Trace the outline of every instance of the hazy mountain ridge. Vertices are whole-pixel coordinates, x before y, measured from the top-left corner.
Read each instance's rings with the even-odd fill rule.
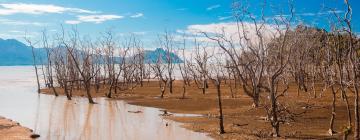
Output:
[[[31,65],[33,64],[32,53],[31,47],[26,45],[23,43],[15,39],[5,39],[5,40],[0,38],[0,66],[4,66],[25,65]],[[160,48],[153,50],[148,50],[144,51],[145,63],[156,63],[159,57],[160,57],[165,64],[166,60],[166,51]],[[40,64],[40,62],[44,62],[47,58],[46,54],[46,50],[43,48],[35,48],[35,52],[37,61],[36,60],[37,64]],[[172,62],[176,63],[180,63],[183,62],[180,58],[180,57],[173,53],[170,53],[171,59],[172,57]],[[131,56],[131,57],[125,59],[130,60],[130,58],[135,56]]]
[[[2,66],[21,65],[29,65],[33,64],[32,53],[31,47],[26,45],[23,43],[17,40],[13,39],[7,39],[5,40],[0,38],[0,65]],[[39,58],[44,57],[45,55],[45,50],[41,48],[35,48],[35,50],[34,50],[38,57]]]

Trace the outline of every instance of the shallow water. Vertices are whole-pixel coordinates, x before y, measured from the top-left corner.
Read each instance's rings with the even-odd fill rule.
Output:
[[[36,94],[36,79],[32,67],[26,66],[17,66],[15,67],[0,67],[0,115],[18,121],[22,125],[32,129],[37,133],[41,135],[40,139],[47,140],[51,139],[58,140],[77,140],[79,139],[90,140],[149,140],[153,139],[160,140],[195,140],[210,139],[206,134],[193,132],[180,127],[181,124],[168,120],[163,119],[158,115],[162,113],[159,109],[130,105],[123,101],[115,100],[108,100],[104,98],[96,98],[95,100],[98,104],[93,105],[89,104],[85,98],[75,98],[71,101],[67,101],[65,97],[56,97],[49,95]],[[130,113],[127,111],[140,111],[143,113]]]

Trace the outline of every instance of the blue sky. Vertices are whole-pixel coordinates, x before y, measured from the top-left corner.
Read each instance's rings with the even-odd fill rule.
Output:
[[[54,32],[59,31],[62,23],[67,29],[74,25],[78,28],[81,34],[86,35],[96,36],[110,28],[120,35],[131,33],[137,34],[147,41],[156,39],[156,35],[166,29],[172,31],[185,30],[192,25],[202,25],[232,22],[231,14],[231,5],[234,0],[0,0],[0,38],[12,38],[21,39],[25,31],[34,38],[38,37],[40,31],[45,28],[50,32]],[[327,22],[326,18],[330,15],[328,8],[335,8],[340,15],[344,14],[344,7],[343,0],[294,0],[295,9],[298,19],[307,24],[327,28]],[[272,18],[282,10],[287,14],[287,1],[283,0],[267,0],[269,7],[278,7],[268,9],[265,14],[267,17]],[[360,20],[359,16],[360,4],[359,0],[350,0],[353,8],[353,23],[355,31],[359,31]],[[254,15],[259,15],[261,0],[247,0]]]

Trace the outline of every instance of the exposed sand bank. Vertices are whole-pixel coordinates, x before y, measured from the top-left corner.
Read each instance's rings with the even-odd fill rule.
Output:
[[[35,137],[35,134],[33,134],[31,129],[22,126],[17,122],[13,121],[9,119],[3,118],[5,117],[0,117],[0,139],[3,140],[29,140],[34,139],[31,137]]]
[[[131,91],[119,91],[117,95],[114,94],[113,99],[118,99],[125,100],[131,104],[165,109],[172,113],[201,114],[202,116],[193,117],[165,116],[169,119],[184,123],[184,127],[199,132],[204,132],[208,133],[213,137],[217,139],[257,139],[270,138],[271,127],[269,122],[265,119],[266,113],[264,107],[254,108],[251,107],[252,103],[251,98],[244,94],[239,88],[234,98],[232,98],[228,86],[223,86],[222,92],[224,113],[225,128],[226,134],[218,135],[218,108],[216,92],[213,86],[210,86],[205,95],[202,94],[200,89],[194,86],[187,87],[186,98],[182,99],[182,81],[175,81],[174,94],[169,94],[167,89],[164,99],[159,98],[160,92],[157,82],[145,82],[144,87],[137,87]],[[327,132],[328,131],[331,111],[331,94],[327,92],[323,93],[323,97],[314,98],[308,93],[302,93],[298,97],[295,86],[291,86],[288,94],[284,97],[280,98],[280,102],[284,103],[290,111],[300,115],[292,116],[294,120],[280,125],[280,130],[281,138],[294,139],[313,139],[336,138],[340,138],[342,134],[341,132],[346,124],[347,120],[345,103],[338,97],[336,111],[335,130],[340,133],[330,137]],[[103,97],[107,91],[106,86],[97,93],[92,88],[92,97]],[[84,91],[74,91],[74,96],[85,96]],[[266,93],[262,93],[261,105],[264,105],[266,100]],[[42,89],[43,94],[53,94],[51,89]],[[63,95],[62,89],[57,88],[58,93]],[[350,95],[349,100],[352,105],[353,98]]]

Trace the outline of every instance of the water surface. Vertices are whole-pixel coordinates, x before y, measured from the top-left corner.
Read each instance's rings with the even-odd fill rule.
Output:
[[[50,95],[36,94],[36,79],[32,67],[28,66],[16,66],[14,67],[0,67],[0,115],[18,121],[22,125],[32,129],[37,133],[41,135],[40,139],[47,140],[83,140],[149,140],[153,139],[160,140],[197,140],[210,139],[206,134],[193,132],[180,127],[181,124],[168,120],[163,119],[159,116],[162,112],[155,108],[142,107],[138,106],[130,105],[123,101],[115,100],[108,100],[104,98],[96,98],[95,100],[98,104],[93,105],[89,104],[85,98],[75,98],[71,101],[67,101],[65,97],[55,97]],[[130,113],[127,111],[140,111],[143,113]]]

